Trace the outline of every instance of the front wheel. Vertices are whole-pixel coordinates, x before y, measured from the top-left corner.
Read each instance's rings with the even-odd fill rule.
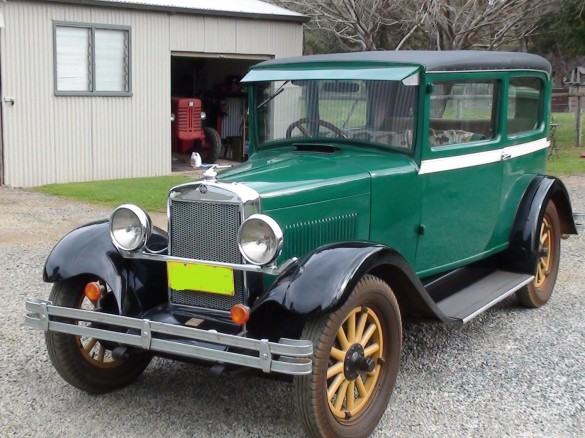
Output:
[[[151,360],[151,356],[144,352],[125,359],[113,358],[112,351],[113,346],[94,338],[48,331],[45,338],[49,357],[54,367],[64,380],[81,390],[91,393],[104,393],[128,385],[141,375]],[[97,279],[86,277],[79,277],[58,282],[54,285],[49,299],[56,306],[76,308],[86,310],[92,310],[115,302],[111,292],[107,293],[98,300],[92,301],[84,295],[85,285]],[[77,322],[81,325],[88,325],[87,323]]]
[[[388,285],[377,277],[367,275],[357,285],[344,305],[333,313],[319,315],[307,321],[303,333],[303,339],[310,339],[314,345],[313,370],[311,375],[296,377],[294,383],[295,402],[306,434],[312,437],[366,437],[373,431],[385,411],[396,381],[399,366],[401,346],[401,318],[396,298]]]
[[[540,225],[538,248],[539,257],[534,280],[529,284],[518,291],[517,296],[520,303],[524,306],[530,308],[537,308],[543,306],[551,297],[558,273],[560,256],[560,241],[561,235],[560,222],[557,210],[553,202],[549,201]]]

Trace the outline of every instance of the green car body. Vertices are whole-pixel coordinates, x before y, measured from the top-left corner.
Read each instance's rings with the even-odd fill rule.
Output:
[[[432,275],[465,265],[507,248],[510,234],[518,206],[532,176],[544,174],[547,152],[545,143],[548,131],[550,88],[547,72],[519,71],[473,72],[446,71],[427,73],[420,64],[415,71],[420,77],[416,133],[416,142],[408,153],[390,148],[384,149],[352,139],[326,139],[337,150],[330,152],[311,151],[309,145],[300,153],[290,142],[276,145],[260,144],[255,131],[251,133],[251,160],[221,174],[221,180],[243,182],[255,188],[261,195],[264,213],[274,217],[284,228],[286,245],[283,259],[292,256],[302,257],[321,244],[344,240],[359,240],[380,243],[395,249],[402,254],[420,277]],[[532,129],[517,135],[507,135],[508,116],[506,106],[501,106],[494,117],[497,129],[490,140],[433,147],[424,133],[429,131],[430,91],[436,81],[497,81],[498,87],[493,100],[508,102],[509,81],[514,78],[536,78],[542,82],[542,94],[526,105],[539,105],[538,124]],[[508,161],[479,158],[479,162],[461,168],[429,173],[420,172],[422,167],[440,160],[459,159],[480,154],[498,154],[507,148],[539,141],[540,150],[520,155]],[[336,221],[347,216],[355,217],[345,235],[325,237],[312,241],[287,234],[287,228],[297,228],[305,222]],[[287,63],[275,61],[264,68],[257,67],[265,80],[275,71],[274,77],[286,78],[286,67],[293,73],[289,77],[306,77],[294,60]],[[341,70],[339,63],[323,57],[323,61],[310,63],[310,76],[327,77],[331,69]],[[373,67],[361,60],[344,64],[356,78],[362,76],[360,69],[367,73]],[[391,69],[395,64],[388,60],[377,64]],[[251,120],[258,102],[250,100]],[[311,139],[296,139],[297,146],[303,141],[315,142]],[[458,244],[451,242],[456,229]]]
[[[67,382],[87,391],[98,392],[127,384],[142,372],[147,363],[140,359],[145,351],[209,363],[217,373],[241,367],[294,376],[295,396],[303,428],[309,436],[368,436],[382,416],[393,389],[399,365],[402,318],[434,317],[449,325],[462,325],[514,292],[527,307],[541,307],[550,298],[558,269],[561,235],[577,233],[567,191],[560,180],[545,175],[550,113],[550,63],[529,53],[448,52],[379,52],[323,55],[267,61],[252,68],[243,81],[249,93],[249,160],[225,170],[208,169],[203,179],[170,189],[168,204],[168,233],[153,227],[147,214],[135,205],[116,208],[108,222],[90,224],[70,233],[54,248],[45,265],[44,281],[56,283],[50,301],[27,300],[28,325],[45,330],[52,362]],[[109,352],[116,383],[105,384],[102,378],[104,353],[84,354],[88,337]],[[95,310],[71,304],[74,299],[93,302]]]

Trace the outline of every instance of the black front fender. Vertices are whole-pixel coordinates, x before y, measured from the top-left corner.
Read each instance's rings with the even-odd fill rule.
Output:
[[[252,315],[264,306],[275,305],[291,313],[302,315],[334,311],[342,305],[362,277],[369,272],[384,278],[384,273],[396,273],[395,278],[401,277],[403,285],[414,291],[416,295],[423,296],[424,302],[423,307],[431,307],[432,303],[420,281],[408,263],[397,251],[382,245],[365,242],[345,242],[324,246],[297,263],[282,274],[271,287],[255,304]]]
[[[74,230],[61,239],[53,249],[47,259],[44,267],[43,278],[45,282],[57,282],[81,275],[89,275],[96,276],[104,280],[112,290],[118,303],[120,314],[125,315],[136,315],[147,309],[163,303],[166,299],[167,289],[166,264],[156,261],[149,261],[134,259],[124,259],[114,246],[110,237],[108,221],[101,221],[84,225]],[[148,243],[150,247],[162,248],[166,247],[168,240],[167,233],[155,227]]]

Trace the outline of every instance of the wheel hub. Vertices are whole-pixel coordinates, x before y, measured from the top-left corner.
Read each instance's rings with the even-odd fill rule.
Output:
[[[364,348],[358,343],[356,343],[348,348],[344,362],[344,375],[348,381],[354,381],[358,377],[360,372],[372,372],[375,367],[375,362],[370,358],[365,356]]]

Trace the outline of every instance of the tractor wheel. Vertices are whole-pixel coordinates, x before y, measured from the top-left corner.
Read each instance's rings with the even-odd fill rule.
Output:
[[[196,151],[200,153],[201,157],[203,163],[212,164],[216,162],[220,155],[222,146],[221,138],[218,132],[214,129],[209,127],[205,127],[204,130],[205,137],[203,141],[201,141]]]
[[[377,277],[366,275],[357,285],[343,306],[330,314],[317,315],[306,322],[302,338],[312,340],[314,345],[313,370],[311,375],[295,377],[294,392],[297,408],[305,433],[311,437],[354,437],[366,437],[374,430],[385,411],[396,381],[400,361],[401,343],[401,316],[395,296],[389,286]]]

